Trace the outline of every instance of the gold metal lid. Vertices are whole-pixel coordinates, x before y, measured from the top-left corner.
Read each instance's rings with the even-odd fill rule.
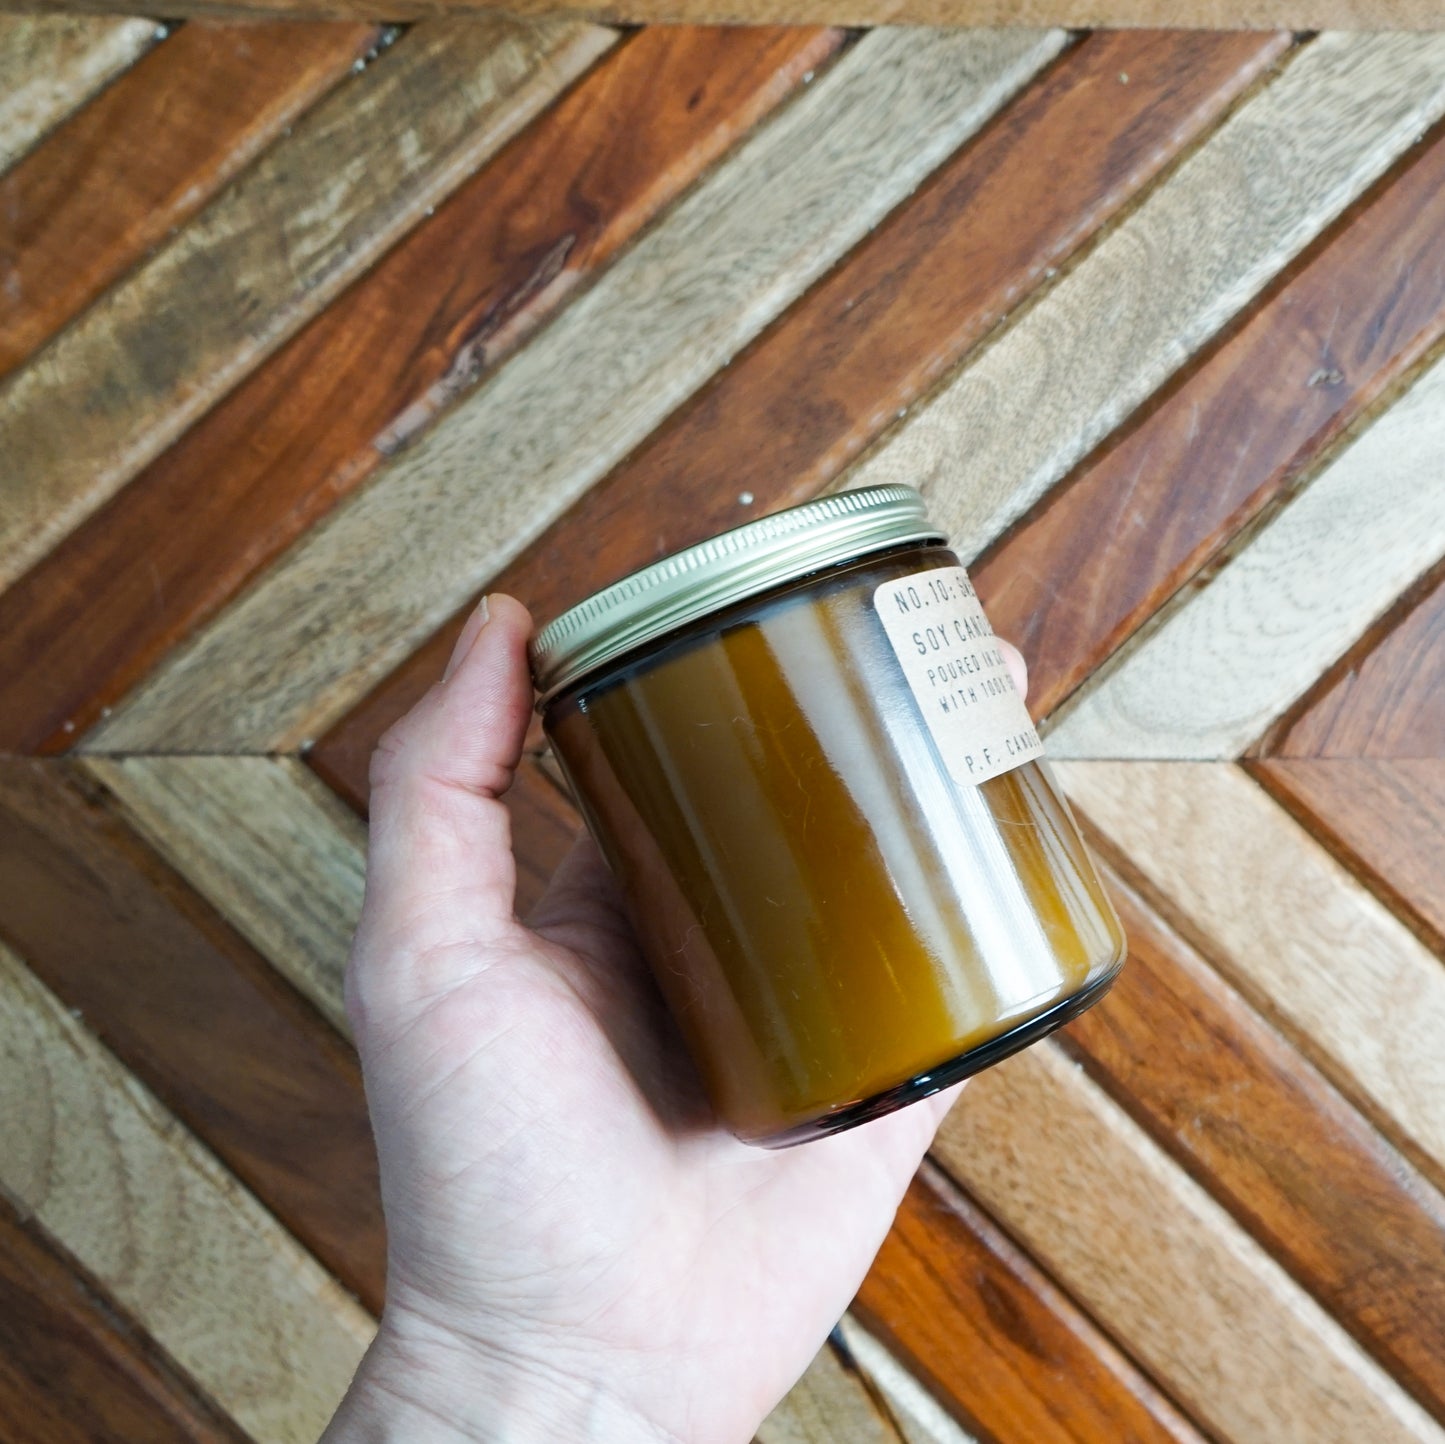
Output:
[[[533,674],[543,702],[626,653],[707,614],[817,570],[874,551],[911,542],[946,541],[944,534],[928,521],[923,497],[912,488],[891,484],[840,493],[758,519],[669,556],[595,593],[542,628],[529,645]]]

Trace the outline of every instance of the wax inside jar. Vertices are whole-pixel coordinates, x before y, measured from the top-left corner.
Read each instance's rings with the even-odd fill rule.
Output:
[[[607,676],[549,710],[548,731],[630,900],[649,959],[724,1119],[745,1136],[764,1136],[912,1079],[1084,987],[1119,961],[1123,936],[1061,800],[1041,766],[1030,762],[974,787],[950,779],[871,603],[878,581],[956,560],[948,552],[912,550],[906,558],[874,559],[772,597]]]

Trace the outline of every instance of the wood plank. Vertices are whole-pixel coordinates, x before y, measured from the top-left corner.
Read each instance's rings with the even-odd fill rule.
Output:
[[[1221,128],[1022,318],[901,425],[874,453],[846,475],[848,487],[904,480],[920,486],[965,559],[972,556],[1021,515],[1150,395],[1445,111],[1445,37],[1365,36],[1331,33],[1303,45],[1274,81],[1234,112]]]
[[[758,1444],[858,1444],[904,1444],[898,1431],[886,1413],[878,1407],[860,1376],[846,1367],[830,1344],[823,1347],[802,1377],[759,1428],[756,1437]]]
[[[1440,28],[1440,12],[1432,0],[962,0],[612,0],[606,6],[575,0],[575,13],[626,23],[784,24],[1033,26],[1060,25],[1078,28],[1162,25],[1193,28],[1428,30]],[[371,14],[365,0],[179,0],[170,7],[178,13],[328,16],[363,19]],[[488,0],[392,0],[387,12],[399,20],[488,9]],[[104,10],[123,5],[124,0],[47,0],[56,9]],[[521,13],[559,14],[556,0],[516,0],[510,8]]]
[[[384,1244],[374,1152],[358,1065],[349,1048],[275,972],[107,808],[98,788],[68,764],[0,760],[0,934],[25,955],[30,965],[165,1103],[336,1273],[374,1307],[381,1300]]]
[[[1437,951],[1445,954],[1445,898],[1440,884],[1445,875],[1445,755],[1417,759],[1331,758],[1269,760],[1250,769],[1284,803],[1357,875]]]
[[[904,1360],[960,1420],[988,1439],[1110,1444],[1121,1439],[1195,1441],[1201,1437],[1055,1285],[932,1165],[926,1164],[903,1201],[893,1227],[853,1306],[857,1316]]]
[[[174,229],[189,220],[213,195],[352,67],[380,33],[375,26],[319,24],[221,25],[198,21],[143,58],[0,181],[0,212],[7,220],[0,238],[0,376],[13,369]]]
[[[316,735],[403,658],[472,593],[895,206],[1065,43],[1058,33],[878,30],[863,38],[794,104],[759,130],[506,365],[306,536],[257,586],[151,677],[90,739],[102,751],[284,750]]]
[[[1265,750],[1269,755],[1290,758],[1314,757],[1437,758],[1445,754],[1445,577],[1444,573],[1381,639],[1371,639],[1368,649],[1327,685]]]
[[[344,1390],[373,1329],[370,1320],[276,1222],[93,1038],[11,953],[0,947],[0,1112],[9,1122],[0,1161],[0,1185],[59,1242],[216,1402],[256,1439],[311,1444]]]
[[[1269,503],[1283,497],[1328,445],[1445,334],[1445,259],[1438,239],[1445,230],[1445,131],[1438,127],[1431,141],[1357,203],[1346,224],[1176,388],[980,560],[972,574],[993,624],[1029,657],[1031,708],[1046,716]],[[1121,564],[1120,541],[1127,538],[1127,563]]]
[[[1217,1438],[1315,1443],[1445,1439],[1445,1434],[1246,1233],[1055,1046],[1048,1044],[1028,1050],[971,1081],[965,1100],[944,1121],[933,1155],[988,1208],[1115,1337],[1126,1339],[1138,1360]]]
[[[382,460],[377,438],[415,429],[553,311],[841,44],[839,31],[750,31],[656,28],[624,42],[356,283],[8,591],[0,594],[0,747],[23,751],[64,749],[193,627],[206,619]]]
[[[0,171],[11,165],[44,135],[165,35],[165,27],[152,20],[137,18],[108,19],[55,15],[0,15]]]
[[[745,519],[807,498],[999,320],[1216,119],[1282,50],[1284,37],[1153,33],[1091,36],[1067,53],[848,257],[492,581],[491,588],[517,595],[544,621],[626,572]],[[438,676],[467,612],[454,617],[319,742],[312,761],[353,796],[364,796],[368,756],[378,737]]]
[[[246,1444],[246,1436],[219,1411],[201,1398],[147,1339],[117,1315],[115,1307],[78,1274],[72,1260],[63,1257],[15,1214],[8,1199],[0,1194],[0,1418],[4,1419],[7,1444],[108,1444],[112,1441],[144,1441],[148,1444]]]
[[[1223,764],[1101,763],[1060,764],[1058,771],[1071,795],[1104,836],[1109,852],[1163,915],[1405,1152],[1438,1188],[1445,1178],[1445,1059],[1438,1042],[1445,1030],[1445,971],[1432,953],[1239,768]]]
[[[185,229],[0,386],[0,426],[8,442],[0,514],[0,583],[14,578],[94,509],[415,224],[607,47],[613,32],[561,22],[532,25],[498,19],[418,27],[315,109]]]
[[[306,766],[291,757],[152,757],[94,760],[88,769],[119,801],[128,820],[218,911],[327,1016],[340,1033],[349,1034],[342,998],[343,975],[351,941],[360,913],[365,879],[365,831],[356,818]]]
[[[1445,448],[1445,364],[1442,358],[1251,540],[1207,585],[1191,594],[1156,629],[1127,647],[1066,705],[1046,734],[1051,757],[1224,758],[1237,756],[1315,680],[1419,575],[1445,555],[1445,488],[1439,485],[1439,457]]]
[[[1445,1418],[1445,1361],[1437,1344],[1445,1335],[1445,1202],[1360,1115],[1116,876],[1105,878],[1130,942],[1129,962],[1104,1006],[1082,1016],[1060,1035],[1065,1047],[1153,1138],[1188,1169],[1337,1320],[1439,1418]]]
[[[830,1340],[841,1360],[865,1377],[885,1404],[896,1428],[907,1444],[976,1444],[974,1438],[965,1431],[883,1345],[850,1314],[844,1314]]]

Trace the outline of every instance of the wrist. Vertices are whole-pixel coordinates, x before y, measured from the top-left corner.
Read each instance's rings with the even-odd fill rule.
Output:
[[[654,1426],[598,1380],[587,1380],[562,1368],[466,1339],[414,1315],[398,1316],[389,1310],[321,1444],[530,1444],[682,1444],[674,1436]]]

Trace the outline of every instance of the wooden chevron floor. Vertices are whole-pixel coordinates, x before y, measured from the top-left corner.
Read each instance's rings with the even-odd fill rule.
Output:
[[[1133,957],[1112,997],[1060,1035],[975,1080],[943,1131],[852,1311],[761,1435],[766,1444],[1445,1442],[1445,35],[644,28],[435,19],[409,27],[0,18],[0,1173],[0,1436],[8,1442],[314,1440],[367,1341],[384,1286],[374,1159],[339,984],[363,881],[366,757],[381,731],[432,681],[474,596],[505,588],[545,617],[660,552],[827,489],[895,479],[921,485],[973,570],[996,627],[1025,650],[1048,748],[1113,879]],[[510,799],[528,904],[579,826],[538,738]]]

